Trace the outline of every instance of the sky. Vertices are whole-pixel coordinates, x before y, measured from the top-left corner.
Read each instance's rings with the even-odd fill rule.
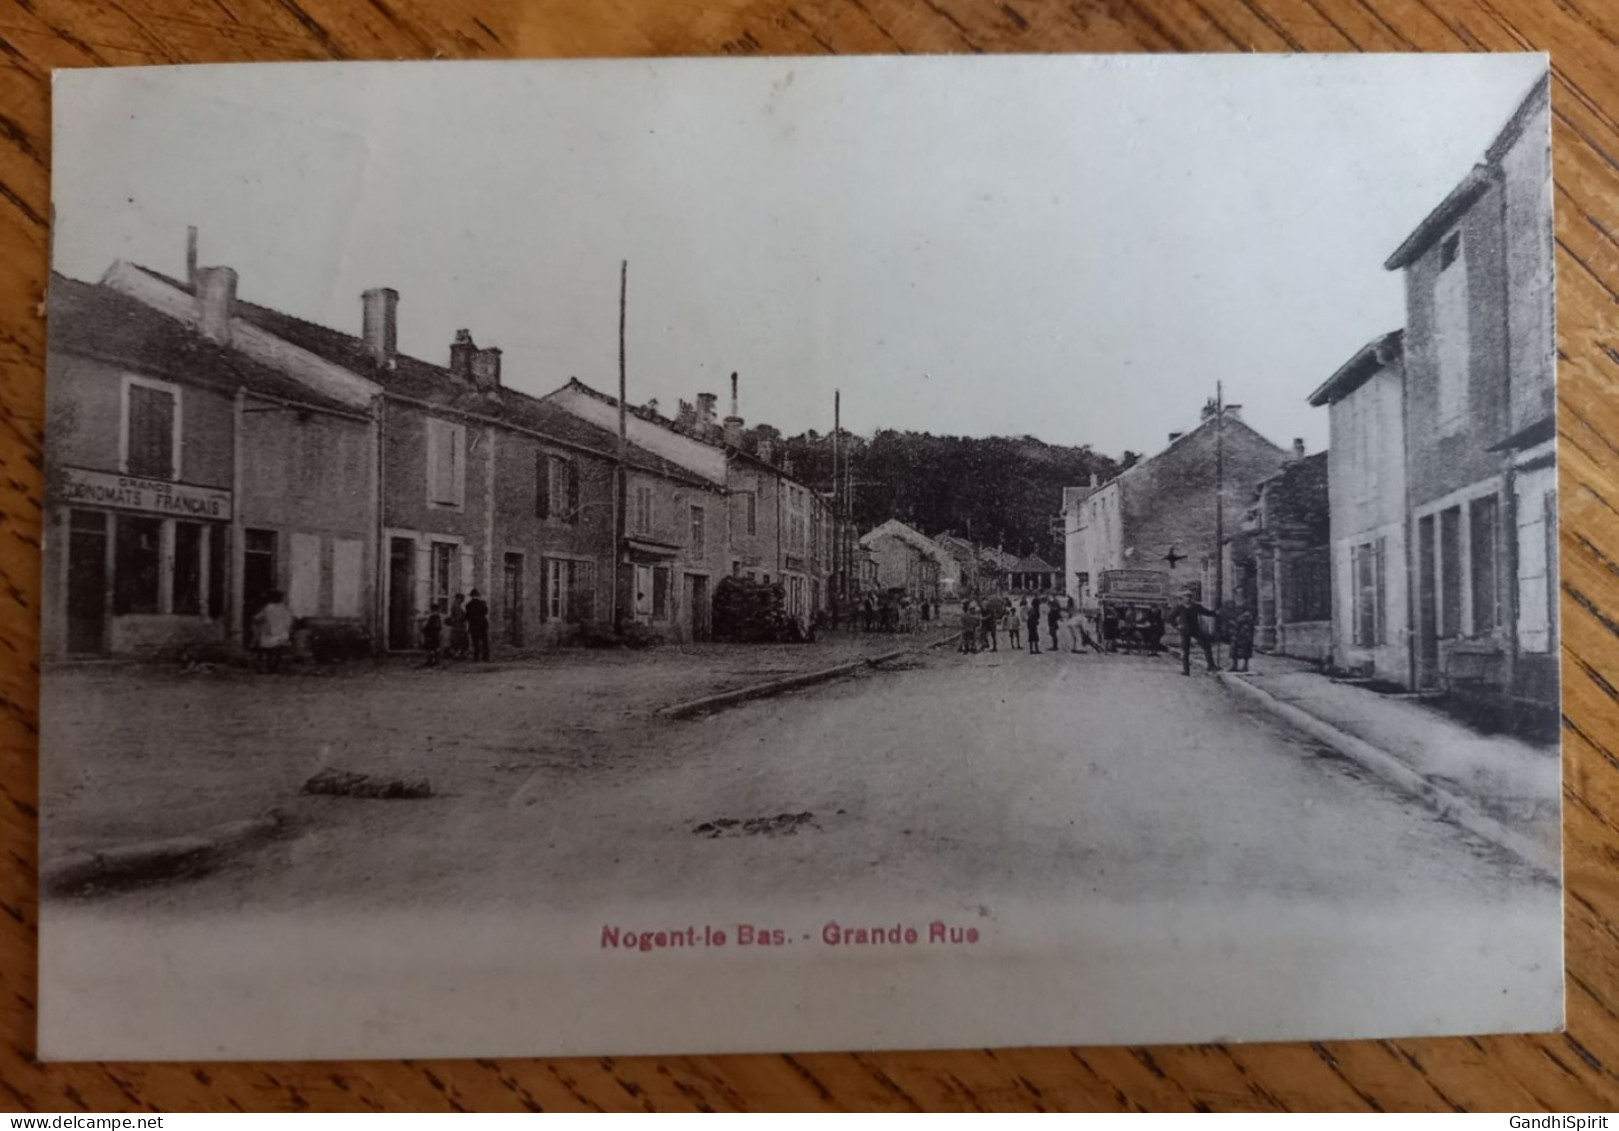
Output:
[[[1477,160],[1546,65],[1541,55],[820,58],[210,66],[57,72],[54,91],[54,269],[93,281],[118,258],[181,275],[187,225],[199,227],[202,264],[234,266],[243,298],[358,334],[363,289],[397,288],[401,350],[443,364],[457,328],[504,350],[504,383],[540,395],[576,376],[609,392],[618,384],[619,262],[628,261],[626,350],[629,399],[663,406],[713,391],[726,411],[730,372],[739,372],[742,416],[793,432],[831,429],[833,389],[841,389],[845,428],[1035,436],[1048,442],[1151,453],[1190,425],[1218,382],[1249,423],[1276,442],[1326,446],[1328,421],[1305,398],[1364,342],[1403,324],[1403,281],[1381,263]]]

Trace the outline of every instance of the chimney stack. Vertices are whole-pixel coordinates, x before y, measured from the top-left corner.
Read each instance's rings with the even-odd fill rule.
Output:
[[[1224,413],[1227,418],[1240,422],[1242,419],[1241,413],[1242,405],[1234,403],[1224,405]]]
[[[774,445],[772,441],[768,439],[761,439],[758,441],[756,454],[760,460],[768,464],[773,463]]]
[[[394,367],[397,348],[397,316],[398,292],[391,288],[372,288],[362,294],[363,309],[362,336],[373,361],[380,367],[390,368]]]
[[[710,393],[698,393],[697,398],[697,411],[696,422],[698,434],[705,439],[712,435],[717,423],[716,409],[717,395]]]
[[[472,368],[472,356],[477,350],[469,330],[464,328],[456,331],[454,339],[450,347],[450,355],[449,368],[455,376],[464,380],[471,380]]]
[[[497,346],[473,350],[470,359],[470,376],[473,384],[483,393],[495,393],[500,386],[502,352]]]
[[[1097,473],[1093,470],[1090,475],[1090,487],[1093,489],[1097,488],[1100,484],[1099,477]]]
[[[1181,438],[1184,433],[1180,432],[1170,432],[1168,435],[1168,442],[1172,444],[1180,438]]]
[[[732,448],[740,448],[744,423],[742,418],[733,414],[724,419],[723,425],[725,444]]]
[[[197,298],[199,330],[204,338],[215,343],[228,346],[231,341],[231,323],[237,283],[237,273],[230,267],[212,267],[197,269]]]
[[[186,272],[186,281],[194,294],[197,285],[198,263],[198,228],[193,225],[187,227]]]
[[[1306,447],[1303,438],[1295,438],[1293,441],[1293,453],[1295,459],[1303,459],[1306,454]]]
[[[740,419],[738,388],[738,373],[734,371],[731,375],[731,396],[730,417]]]

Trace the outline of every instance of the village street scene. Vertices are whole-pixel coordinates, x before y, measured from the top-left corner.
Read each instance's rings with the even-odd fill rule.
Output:
[[[928,905],[993,922],[997,893],[1062,907],[1172,904],[1217,914],[1264,899],[1271,931],[1327,938],[1360,913],[1388,928],[1363,961],[1441,921],[1449,976],[1513,963],[1512,993],[1552,994],[1561,892],[1556,483],[1547,83],[1521,91],[1472,167],[1397,243],[1367,250],[1362,270],[1399,280],[1405,321],[1365,328],[1360,349],[1286,382],[1211,371],[1199,397],[1159,405],[1158,444],[1131,451],[1096,433],[1079,443],[848,426],[860,383],[834,386],[814,427],[790,432],[770,420],[791,378],[723,366],[671,400],[645,396],[624,335],[638,313],[635,259],[616,261],[619,351],[586,376],[540,375],[474,328],[456,328],[433,356],[400,347],[412,295],[380,284],[353,296],[351,321],[331,326],[261,302],[248,267],[209,262],[207,227],[175,231],[169,259],[110,258],[98,277],[52,274],[41,714],[42,889],[51,924],[73,932],[76,969],[116,968],[121,927],[255,916],[513,910],[573,915],[684,896],[715,907]],[[1259,402],[1280,397],[1330,441],[1261,433]]]

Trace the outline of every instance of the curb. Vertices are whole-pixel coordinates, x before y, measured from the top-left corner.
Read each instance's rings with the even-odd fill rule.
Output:
[[[839,678],[866,668],[873,668],[907,655],[939,647],[960,638],[958,632],[920,647],[910,647],[848,662],[817,671],[788,677],[753,686],[715,694],[657,709],[654,713],[663,718],[684,719],[737,703],[765,697]]]
[[[274,809],[262,816],[217,826],[201,834],[133,843],[95,852],[76,853],[40,871],[41,888],[54,894],[65,894],[92,884],[135,884],[167,877],[185,870],[213,864],[223,855],[279,833],[288,824],[285,815]]]
[[[1219,676],[1222,683],[1238,690],[1302,731],[1427,804],[1439,816],[1511,853],[1527,864],[1555,880],[1560,876],[1561,857],[1558,848],[1549,848],[1494,819],[1462,797],[1436,784],[1387,752],[1275,696],[1246,680],[1223,671]]]

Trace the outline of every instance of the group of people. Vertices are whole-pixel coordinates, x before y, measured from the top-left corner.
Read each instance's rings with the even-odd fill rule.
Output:
[[[1061,651],[1060,629],[1066,626],[1070,652],[1090,651],[1105,654],[1103,643],[1092,637],[1085,618],[1075,607],[1072,597],[1042,596],[1020,598],[1014,606],[1010,598],[994,596],[980,600],[968,599],[962,603],[960,652],[968,655],[982,651],[999,652],[999,633],[1005,631],[1010,648],[1023,648],[1022,634],[1026,631],[1028,653],[1041,654],[1041,623],[1044,619],[1050,652]],[[1255,622],[1252,611],[1243,605],[1230,618],[1204,606],[1188,591],[1165,618],[1179,635],[1183,675],[1190,676],[1193,645],[1201,649],[1209,671],[1219,670],[1213,655],[1213,642],[1222,638],[1229,642],[1231,671],[1248,671],[1253,652]],[[1205,618],[1214,623],[1212,631],[1205,627]]]
[[[424,666],[437,667],[445,655],[452,659],[467,659],[469,650],[473,661],[489,661],[489,606],[475,587],[468,596],[456,593],[446,613],[443,609],[441,600],[434,601],[422,629],[423,646],[426,656]],[[449,638],[446,650],[444,637],[447,628]]]
[[[861,599],[858,606],[859,618],[855,623],[862,631],[917,632],[921,625],[939,618],[938,603],[925,597],[915,601],[909,596],[896,597],[890,594],[879,595],[867,592]],[[838,624],[834,618],[834,629]]]
[[[961,652],[970,654],[982,651],[999,652],[999,632],[1006,632],[1010,648],[1023,648],[1022,634],[1027,633],[1027,649],[1030,654],[1041,654],[1040,629],[1044,620],[1052,652],[1061,651],[1059,631],[1066,623],[1071,651],[1100,650],[1086,628],[1083,618],[1075,615],[1072,599],[1043,595],[1020,598],[1015,605],[1009,597],[992,596],[981,601],[970,599],[963,602],[961,617]]]

